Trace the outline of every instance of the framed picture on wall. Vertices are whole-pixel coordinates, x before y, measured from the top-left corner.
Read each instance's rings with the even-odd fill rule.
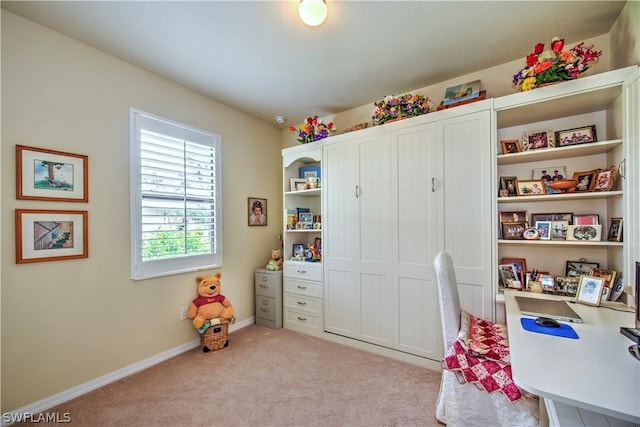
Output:
[[[248,222],[249,226],[267,226],[267,199],[259,198],[254,198],[248,197]]]

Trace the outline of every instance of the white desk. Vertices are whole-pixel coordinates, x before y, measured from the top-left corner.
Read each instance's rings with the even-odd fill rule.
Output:
[[[537,298],[564,299],[568,298],[506,290],[505,295],[505,304],[513,379],[522,389],[547,399],[640,424],[640,363],[626,350],[633,343],[619,332],[620,326],[634,327],[633,313],[617,311],[602,307],[595,307],[579,304],[571,304],[572,308],[583,318],[584,324],[570,324],[579,335],[579,339],[568,339],[524,330],[520,322],[521,315],[514,295]]]

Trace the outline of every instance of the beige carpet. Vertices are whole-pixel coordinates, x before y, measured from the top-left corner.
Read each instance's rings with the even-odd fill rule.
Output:
[[[231,333],[229,347],[205,354],[198,348],[52,409],[46,412],[69,413],[73,425],[84,426],[439,426],[434,415],[441,373],[284,329],[275,330],[253,325]]]

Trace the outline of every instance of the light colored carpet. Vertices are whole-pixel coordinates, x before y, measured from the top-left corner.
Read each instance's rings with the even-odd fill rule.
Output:
[[[253,325],[231,333],[229,347],[205,354],[198,348],[52,409],[46,412],[70,413],[72,424],[83,426],[429,426],[439,426],[434,414],[441,373],[431,370],[284,329],[275,330]]]

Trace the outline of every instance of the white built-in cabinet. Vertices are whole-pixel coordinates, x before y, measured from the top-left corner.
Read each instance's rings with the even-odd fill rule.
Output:
[[[480,316],[492,317],[491,254],[486,248],[491,240],[491,120],[490,103],[481,101],[475,105],[431,114],[327,140],[323,148],[323,224],[325,240],[323,258],[324,280],[325,332],[336,334],[434,360],[442,358],[436,283],[432,265],[433,257],[438,250],[446,249],[454,257],[464,308]]]

